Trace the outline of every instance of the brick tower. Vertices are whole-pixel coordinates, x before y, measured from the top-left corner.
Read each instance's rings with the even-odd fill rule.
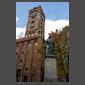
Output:
[[[44,39],[44,32],[45,20],[45,16],[41,7],[41,6],[37,7],[36,7],[30,10],[29,12],[29,16],[28,19],[29,17],[27,24],[26,32],[25,37],[27,38],[32,37],[36,36],[34,37],[39,37]]]
[[[29,13],[28,20],[26,30],[25,37],[23,38],[17,39],[16,42],[16,81],[20,82],[20,81],[26,82],[33,81],[31,82],[36,81],[43,81],[44,64],[43,57],[45,57],[41,55],[40,50],[41,50],[44,43],[44,32],[45,20],[45,16],[41,7],[42,6],[39,6],[34,8],[30,10],[29,9]]]

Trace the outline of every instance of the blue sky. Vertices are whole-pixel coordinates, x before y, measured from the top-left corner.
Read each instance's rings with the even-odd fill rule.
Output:
[[[26,26],[28,17],[28,11],[34,7],[39,6],[37,5],[41,5],[45,14],[46,18],[46,20],[52,20],[53,22],[59,20],[68,20],[69,22],[69,2],[16,2],[16,19],[17,17],[16,21],[17,19],[16,25],[16,29],[22,28],[23,30]]]

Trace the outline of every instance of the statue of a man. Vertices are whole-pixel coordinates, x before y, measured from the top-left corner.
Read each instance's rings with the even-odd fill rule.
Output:
[[[47,54],[50,55],[55,55],[55,45],[52,37],[50,35],[49,38],[47,40]]]

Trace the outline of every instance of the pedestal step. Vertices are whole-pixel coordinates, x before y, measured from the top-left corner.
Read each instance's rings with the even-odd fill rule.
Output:
[[[57,79],[49,78],[48,79],[44,79],[44,82],[57,82]]]

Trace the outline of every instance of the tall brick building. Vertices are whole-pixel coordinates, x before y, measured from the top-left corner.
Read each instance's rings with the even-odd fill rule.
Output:
[[[29,81],[27,82],[32,81],[43,81],[44,73],[44,55],[43,57],[40,51],[42,50],[42,46],[44,45],[44,32],[45,20],[45,16],[41,7],[42,6],[39,6],[34,8],[30,10],[29,9],[29,13],[28,20],[26,30],[25,37],[23,38],[17,39],[16,42],[16,81],[19,82],[24,82],[27,81],[25,82]]]

